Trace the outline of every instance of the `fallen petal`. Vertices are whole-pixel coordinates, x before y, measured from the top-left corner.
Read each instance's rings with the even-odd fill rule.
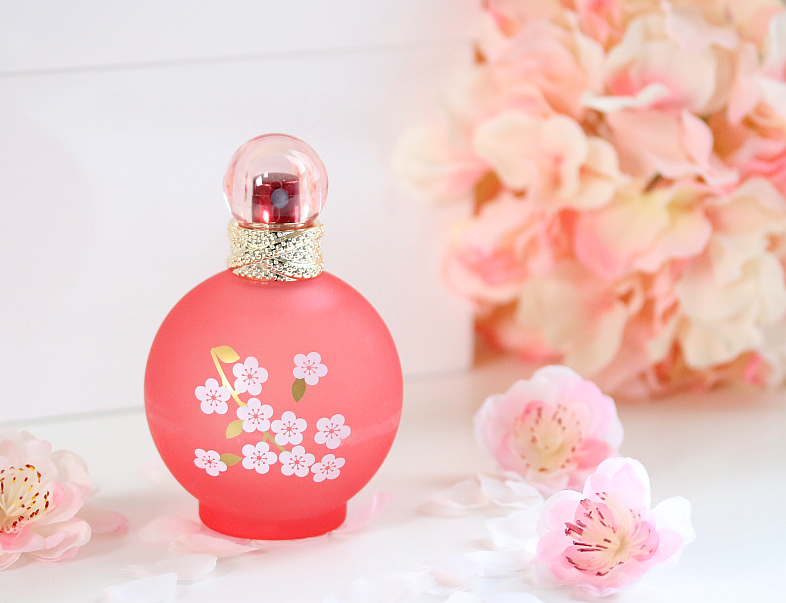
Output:
[[[212,555],[202,554],[194,554],[183,556],[163,559],[151,564],[137,565],[130,565],[125,569],[129,574],[138,577],[147,577],[173,573],[177,576],[177,582],[184,582],[197,580],[207,575],[215,569],[217,557]]]
[[[478,508],[488,505],[490,498],[484,494],[477,479],[475,477],[459,482],[450,488],[437,493],[431,496],[430,500],[435,503],[454,509],[471,509]]]
[[[123,534],[127,532],[128,528],[128,519],[123,515],[117,512],[100,508],[86,504],[81,509],[76,516],[86,521],[90,526],[93,534]]]
[[[503,481],[499,479],[483,475],[478,475],[478,479],[483,493],[495,503],[502,506],[509,506],[519,508],[526,508],[543,506],[543,497],[537,489],[530,485],[522,481],[510,480]]]
[[[170,516],[168,517],[162,517],[154,520],[141,529],[139,535],[141,539],[149,542],[166,543],[172,542],[185,535],[198,533],[201,529],[201,523],[180,517]]]
[[[172,543],[171,548],[178,552],[188,554],[201,554],[210,555],[220,558],[225,558],[234,556],[257,550],[257,547],[243,544],[239,544],[230,540],[205,534],[186,534],[178,538]]]
[[[382,491],[374,494],[370,501],[362,507],[358,514],[344,522],[340,527],[333,531],[334,534],[340,534],[352,532],[361,529],[379,517],[386,508],[393,497],[392,492]]]

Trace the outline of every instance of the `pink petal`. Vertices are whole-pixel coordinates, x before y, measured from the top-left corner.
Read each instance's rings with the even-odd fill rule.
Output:
[[[90,505],[85,505],[77,514],[78,517],[86,521],[90,526],[93,534],[123,534],[127,532],[128,528],[128,519],[123,515],[117,512],[100,508]]]
[[[187,534],[181,536],[174,541],[171,546],[173,550],[187,554],[201,554],[212,555],[218,558],[224,558],[231,557],[257,550],[256,547],[237,543],[222,537],[213,536],[206,534]]]
[[[334,534],[342,534],[356,531],[361,529],[378,518],[387,507],[394,495],[390,492],[382,491],[374,494],[369,502],[364,505],[360,510],[358,514],[344,522],[340,527],[333,531]]]
[[[195,554],[159,560],[154,563],[142,565],[132,565],[127,567],[126,571],[133,576],[144,577],[156,576],[171,573],[177,575],[177,582],[186,582],[200,579],[214,570],[216,566],[217,556],[202,554]]]
[[[19,553],[4,553],[0,552],[0,571],[8,567],[18,560],[21,554]]]
[[[72,519],[67,521],[54,524],[44,525],[37,527],[37,532],[44,537],[44,545],[42,549],[28,552],[32,556],[43,561],[57,561],[71,557],[75,554],[78,548],[88,543],[92,534],[88,523],[80,519]]]
[[[104,592],[106,600],[112,602],[135,603],[156,603],[174,598],[176,594],[177,582],[177,576],[173,572],[157,576],[136,580],[120,585],[107,587]]]
[[[489,503],[489,499],[482,491],[476,478],[472,478],[462,481],[447,489],[430,496],[430,500],[435,503],[449,508],[462,510],[479,508],[485,506]]]
[[[53,492],[54,508],[50,509],[43,517],[38,525],[46,525],[71,519],[82,507],[91,494],[90,489],[72,482],[63,482],[61,483],[56,483],[51,486]]]
[[[650,484],[648,475],[643,465],[634,459],[626,458],[612,458],[604,461],[599,465],[595,473],[588,478],[584,489],[584,496],[597,501],[597,494],[604,492],[614,496],[616,501],[621,505],[634,510],[645,508],[650,509]]]
[[[538,490],[532,486],[522,481],[510,480],[503,481],[496,478],[483,475],[477,475],[481,485],[481,491],[496,504],[502,506],[509,506],[524,509],[522,508],[538,507],[542,506],[544,501],[542,496]]]
[[[538,521],[538,513],[532,510],[526,510],[513,513],[505,517],[492,519],[487,524],[495,547],[502,550],[513,550],[522,551],[527,550],[528,544],[536,538]]]
[[[590,438],[582,442],[576,454],[575,458],[580,469],[593,469],[599,465],[602,461],[608,458],[614,452],[608,444],[604,440]]]
[[[155,519],[140,530],[139,535],[140,539],[150,542],[165,543],[173,542],[181,536],[198,533],[202,528],[201,523],[183,518],[172,516],[168,516]]]

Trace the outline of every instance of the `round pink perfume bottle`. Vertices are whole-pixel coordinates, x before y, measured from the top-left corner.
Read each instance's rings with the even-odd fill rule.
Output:
[[[227,270],[208,279],[186,294],[166,317],[152,344],[145,377],[145,406],[151,432],[161,456],[178,481],[199,500],[199,514],[206,526],[224,534],[251,539],[293,539],[320,535],[339,527],[346,517],[346,502],[372,478],[390,449],[400,421],[403,392],[401,368],[394,342],[380,315],[355,289],[322,269],[320,243],[323,227],[317,220],[327,195],[327,175],[321,160],[305,142],[289,136],[274,134],[251,139],[234,154],[225,177],[224,192],[234,218],[229,225],[231,249]]]

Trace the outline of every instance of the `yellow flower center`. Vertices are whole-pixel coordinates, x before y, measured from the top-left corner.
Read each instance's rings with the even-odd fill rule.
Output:
[[[41,484],[41,475],[34,466],[28,464],[19,468],[11,467],[0,470],[0,532],[9,533],[19,532],[26,524],[40,519],[50,508],[50,502],[51,492]]]

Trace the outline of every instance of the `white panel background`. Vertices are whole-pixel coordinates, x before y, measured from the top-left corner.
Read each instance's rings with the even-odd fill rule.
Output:
[[[221,195],[221,179],[229,157],[242,142],[262,132],[287,132],[307,140],[321,155],[330,173],[330,192],[322,220],[328,230],[323,241],[327,269],[355,286],[379,309],[396,339],[407,375],[466,368],[472,351],[469,310],[445,291],[439,280],[439,256],[447,223],[468,208],[441,209],[425,207],[407,197],[388,170],[391,150],[403,128],[428,114],[445,82],[445,74],[468,60],[475,2],[471,0],[412,0],[188,3],[158,2],[83,2],[0,2],[0,383],[0,421],[141,405],[144,364],[154,333],[168,311],[187,290],[221,269],[228,251],[225,229],[229,216]]]

